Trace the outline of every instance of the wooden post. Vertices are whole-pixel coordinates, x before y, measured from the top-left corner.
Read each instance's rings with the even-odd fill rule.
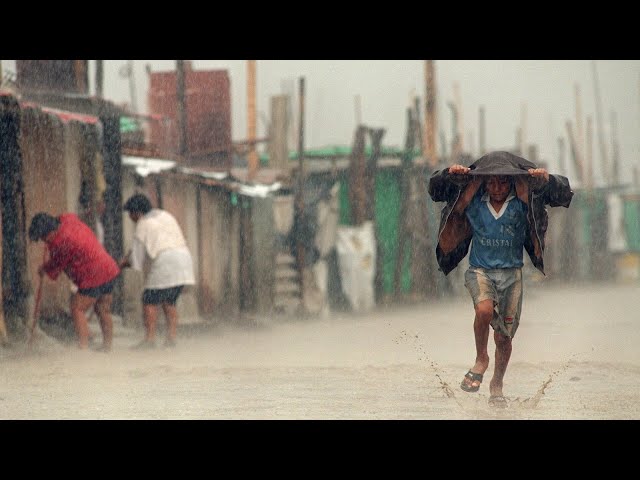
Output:
[[[135,76],[134,61],[129,59],[128,73],[128,77],[130,93],[131,105],[131,109],[134,113],[138,113],[137,100],[135,80]]]
[[[567,174],[565,159],[565,145],[564,138],[560,137],[557,138],[559,154],[558,158],[559,172],[561,175],[566,176]]]
[[[620,180],[619,173],[619,147],[617,139],[617,117],[615,111],[611,111],[611,134],[612,156],[612,185],[618,185]]]
[[[527,149],[527,105],[523,102],[521,105],[521,120],[519,141],[519,145],[520,155],[524,156]]]
[[[95,94],[97,98],[103,98],[103,81],[104,77],[103,68],[103,60],[96,60],[95,81],[96,89]]]
[[[480,106],[479,111],[479,150],[480,148],[479,156],[483,156],[486,152],[485,124],[485,110],[484,106]]]
[[[75,74],[75,93],[86,94],[87,92],[87,85],[88,81],[87,74],[87,66],[88,60],[76,60],[72,62]]]
[[[362,122],[361,98],[360,95],[355,95],[354,102],[355,113],[356,129]]]
[[[350,158],[348,175],[349,193],[349,199],[351,207],[351,221],[352,225],[359,226],[366,220],[367,201],[366,197],[365,176],[366,172],[365,165],[365,146],[366,140],[365,135],[368,129],[364,126],[360,125],[357,129]]]
[[[585,164],[587,172],[587,176],[585,185],[589,184],[588,183],[588,165],[584,162],[585,156],[585,140],[583,124],[583,117],[582,113],[580,89],[578,83],[574,84],[575,95],[576,121],[576,153],[580,159]]]
[[[611,173],[609,169],[609,164],[607,155],[602,122],[601,103],[596,65],[594,60],[592,63],[592,67],[594,86],[594,91],[596,111],[596,124],[602,168],[606,184],[611,186]]]
[[[558,140],[559,157],[558,155],[559,173],[565,177],[567,174],[565,159],[565,145],[564,138],[558,137],[557,142]]]
[[[593,135],[592,120],[591,116],[587,116],[586,121],[586,143],[585,148],[586,152],[585,156],[586,176],[586,185],[589,190],[593,187]]]
[[[418,96],[415,96],[413,100],[414,100],[414,116],[415,124],[414,131],[416,136],[415,143],[418,148],[421,152],[421,158],[423,159],[426,157],[424,149],[423,134],[423,127],[421,119],[420,110],[420,100]]]
[[[185,60],[177,60],[176,63],[177,80],[176,84],[177,106],[178,142],[178,156],[183,157],[187,152],[187,121],[185,95]]]
[[[289,106],[288,107],[289,98],[287,95],[271,96],[271,114],[269,138],[269,167],[284,170],[289,169],[287,136],[289,120],[288,116]]]
[[[247,67],[247,136],[249,144],[248,160],[248,180],[253,181],[257,172],[258,166],[258,158],[255,141],[256,137],[256,60],[247,60]]]
[[[451,144],[451,162],[458,163],[458,158],[461,152],[460,145],[460,141],[458,133],[458,115],[457,106],[452,102],[448,102],[447,104],[451,110],[452,122],[452,136],[453,138]]]
[[[454,81],[453,86],[454,97],[454,101],[456,108],[456,121],[457,129],[456,133],[458,140],[459,144],[458,146],[460,154],[465,151],[464,142],[464,132],[463,119],[462,104],[459,83]]]
[[[567,121],[566,125],[569,141],[573,163],[578,177],[582,186],[585,186],[585,177],[584,166],[581,159],[578,155],[576,145],[575,138],[571,121]]]
[[[436,100],[436,81],[434,60],[425,60],[425,125],[424,123],[425,132],[423,139],[424,144],[423,151],[431,167],[434,168],[438,165],[438,155],[436,139],[437,125]]]
[[[376,304],[382,300],[384,295],[383,274],[383,251],[381,247],[381,236],[379,232],[380,227],[376,219],[376,188],[377,166],[378,160],[381,155],[382,145],[382,139],[385,133],[385,129],[369,129],[372,146],[372,152],[366,164],[366,171],[365,175],[366,179],[367,199],[367,206],[366,219],[373,222],[376,253],[376,263],[374,277],[374,288]]]
[[[304,112],[305,90],[305,77],[299,78],[299,119],[298,124],[299,128],[298,143],[298,188],[296,189],[295,206],[295,214],[300,222],[304,219],[304,196],[303,198],[305,174],[304,167]],[[296,237],[296,263],[301,285],[301,294],[304,295],[304,268],[305,264],[304,245],[299,231]]]

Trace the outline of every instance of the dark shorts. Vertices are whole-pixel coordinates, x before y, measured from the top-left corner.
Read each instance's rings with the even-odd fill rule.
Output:
[[[142,303],[145,305],[157,305],[163,303],[168,303],[174,306],[182,291],[184,286],[180,285],[181,286],[172,287],[164,289],[144,289],[142,297]]]
[[[110,294],[113,290],[115,282],[117,277],[112,280],[99,286],[85,289],[78,289],[78,293],[82,295],[87,296],[94,298],[99,298],[100,296]]]

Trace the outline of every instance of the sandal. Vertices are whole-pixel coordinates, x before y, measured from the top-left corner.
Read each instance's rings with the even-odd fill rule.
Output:
[[[464,378],[460,386],[461,389],[467,392],[477,392],[479,389],[483,379],[483,374],[473,372],[470,370],[465,374],[465,378],[468,378],[471,382],[471,384],[467,383]],[[478,385],[473,386],[473,382],[478,382]]]

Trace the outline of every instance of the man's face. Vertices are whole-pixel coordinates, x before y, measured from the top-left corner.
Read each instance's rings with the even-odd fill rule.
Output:
[[[135,223],[142,217],[141,213],[137,212],[128,211],[129,218]]]
[[[491,200],[499,202],[505,201],[510,191],[511,185],[509,177],[504,175],[493,175],[488,178],[486,185],[486,189],[489,195]]]

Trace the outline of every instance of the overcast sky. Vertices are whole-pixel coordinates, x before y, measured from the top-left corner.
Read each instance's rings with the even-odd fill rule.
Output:
[[[527,143],[538,145],[540,159],[547,161],[551,170],[558,169],[558,137],[567,137],[566,121],[571,120],[576,127],[576,108],[575,85],[580,89],[584,132],[587,127],[586,117],[590,116],[593,123],[594,174],[598,185],[602,179],[598,141],[592,60],[437,60],[435,64],[437,83],[438,129],[446,134],[447,142],[451,142],[452,124],[451,112],[446,103],[455,101],[454,84],[458,85],[465,150],[477,156],[479,136],[479,108],[484,105],[486,124],[486,145],[488,149],[512,148],[516,142],[516,131],[524,117]],[[257,126],[259,137],[266,135],[265,121],[270,113],[270,96],[286,93],[288,87],[297,93],[299,77],[305,77],[305,148],[352,144],[356,124],[356,96],[360,97],[361,121],[368,126],[387,129],[382,144],[389,146],[402,146],[406,130],[406,111],[412,95],[424,96],[424,60],[258,60],[256,64]],[[611,112],[616,114],[623,181],[631,176],[632,166],[640,167],[640,60],[597,60],[596,64],[602,105],[602,118],[606,142],[611,156]],[[226,69],[231,79],[232,109],[232,137],[235,142],[246,138],[246,103],[247,95],[246,60],[192,60],[195,70]],[[119,73],[126,60],[105,60],[104,97],[119,103],[130,102],[129,80]],[[147,113],[147,97],[148,81],[144,66],[148,64],[153,72],[175,70],[175,60],[135,60],[134,67],[137,106],[140,113]],[[89,61],[90,92],[94,92],[95,61]],[[3,68],[14,69],[11,61],[3,61]],[[297,102],[293,106],[296,117],[299,108]]]

